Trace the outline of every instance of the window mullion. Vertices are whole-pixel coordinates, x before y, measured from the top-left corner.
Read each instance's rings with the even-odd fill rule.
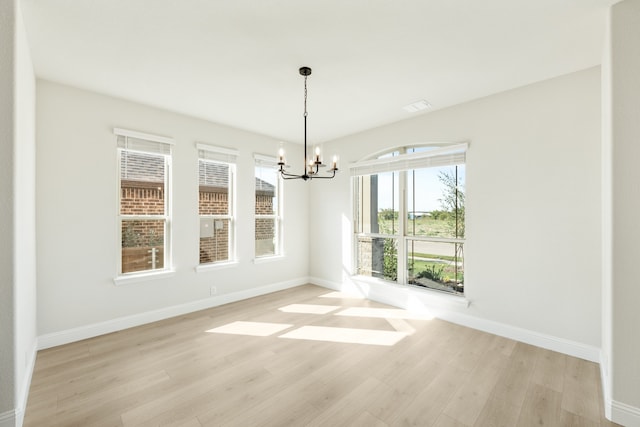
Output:
[[[402,170],[399,174],[399,191],[398,222],[399,237],[397,243],[397,282],[400,284],[407,284],[407,267],[406,263],[407,259],[406,254],[406,221],[407,217],[406,188],[407,172]]]

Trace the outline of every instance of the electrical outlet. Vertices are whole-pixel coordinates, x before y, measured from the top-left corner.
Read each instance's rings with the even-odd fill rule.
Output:
[[[210,295],[212,296],[217,294],[217,287],[215,286],[211,286],[210,289]]]

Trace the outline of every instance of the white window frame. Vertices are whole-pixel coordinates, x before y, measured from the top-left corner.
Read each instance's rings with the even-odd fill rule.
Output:
[[[391,238],[396,240],[397,252],[397,277],[396,282],[386,281],[400,285],[409,285],[407,274],[407,245],[410,240],[446,243],[456,243],[465,244],[465,238],[444,238],[408,235],[407,226],[408,202],[407,185],[407,171],[433,167],[466,164],[466,152],[468,148],[468,143],[452,144],[433,143],[408,146],[397,147],[375,154],[375,158],[353,163],[349,167],[352,179],[354,232],[353,237],[353,263],[352,270],[354,275],[358,275],[358,239],[363,237],[378,238]],[[399,194],[398,203],[398,230],[396,234],[365,233],[360,231],[360,226],[358,214],[360,189],[358,185],[359,177],[369,175],[380,174],[387,172],[399,172],[398,190]],[[432,150],[406,154],[406,150],[413,148],[423,147],[433,145],[439,147]],[[400,152],[398,156],[379,158],[379,156],[396,151]]]
[[[117,273],[113,283],[119,285],[173,273],[172,264],[172,180],[172,149],[175,141],[171,138],[118,128],[114,128],[113,132],[117,137],[117,189],[118,193],[117,216],[117,234],[118,260]],[[122,215],[121,210],[122,197],[121,182],[121,151],[127,151],[158,155],[163,155],[165,164],[164,185],[164,215]],[[131,220],[164,220],[164,234],[163,269],[152,269],[123,273],[122,268],[122,222]]]
[[[276,200],[277,202],[275,208],[276,213],[270,215],[256,214],[255,203],[256,198],[255,187],[255,180],[257,177],[255,173],[255,168],[259,166],[273,169],[275,174],[278,169],[277,159],[275,157],[258,154],[254,154],[254,191],[253,195],[254,205],[254,262],[259,262],[284,256],[283,243],[283,191],[282,178],[277,174],[275,189]],[[260,255],[256,254],[255,227],[257,219],[274,219],[275,236],[274,241],[275,243],[274,254]]]
[[[203,143],[195,143],[198,150],[198,171],[200,166],[200,162],[205,162],[221,164],[228,166],[229,170],[228,204],[228,214],[220,214],[202,215],[198,213],[198,220],[200,225],[202,219],[209,218],[214,220],[219,219],[225,219],[229,221],[228,258],[225,260],[214,261],[200,264],[198,256],[198,266],[195,271],[204,271],[212,267],[218,267],[237,263],[236,238],[236,168],[239,151],[224,147],[219,147]],[[200,239],[198,239],[198,245],[200,245]],[[198,187],[200,185],[198,177]]]

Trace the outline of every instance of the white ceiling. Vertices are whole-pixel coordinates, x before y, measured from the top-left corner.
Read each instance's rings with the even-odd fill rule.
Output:
[[[434,110],[600,64],[605,30],[606,8],[617,0],[316,0],[21,0],[35,70],[38,77],[174,111],[293,142],[302,142],[303,78],[297,73],[300,66],[310,66],[314,72],[309,78],[309,143],[321,142],[427,112],[408,114],[401,107],[424,98],[432,104]]]

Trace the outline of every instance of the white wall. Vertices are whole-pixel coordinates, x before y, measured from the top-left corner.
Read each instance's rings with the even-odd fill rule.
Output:
[[[35,192],[35,79],[18,1],[0,1],[0,237],[0,359],[0,426],[21,425],[35,356],[36,345]]]
[[[467,213],[465,257],[466,297],[472,302],[468,308],[457,304],[432,305],[440,314],[500,333],[527,332],[529,337],[539,334],[549,343],[555,340],[575,349],[585,346],[587,358],[596,359],[600,348],[601,278],[600,227],[600,69],[593,68],[488,97],[361,133],[325,144],[326,153],[338,152],[343,170],[335,185],[313,185],[313,207],[310,212],[311,237],[315,243],[310,249],[310,277],[328,285],[347,286],[351,269],[351,188],[346,165],[385,148],[431,141],[470,141],[467,157]],[[407,296],[394,287],[387,287],[380,299],[408,305]]]
[[[259,135],[46,81],[38,81],[37,126],[37,183],[38,303],[38,332],[45,336],[123,318],[194,303],[208,304],[211,285],[216,285],[219,297],[238,292],[248,295],[252,289],[268,286],[283,287],[304,283],[308,275],[308,255],[307,240],[302,238],[308,227],[308,192],[303,182],[285,182],[284,209],[286,257],[267,263],[253,264],[254,236],[254,193],[253,152],[276,156],[278,141]],[[173,156],[173,262],[176,272],[173,277],[115,287],[113,280],[117,272],[118,260],[116,139],[111,131],[116,127],[171,137],[176,140]],[[232,267],[197,273],[199,241],[197,159],[196,141],[238,149],[240,153],[237,169],[238,247],[239,263]],[[302,151],[299,145],[286,147],[291,159]]]
[[[602,298],[601,305],[602,309],[601,318],[602,329],[601,340],[601,352],[600,365],[604,402],[605,415],[608,419],[612,419],[611,408],[611,380],[612,362],[611,358],[612,338],[612,306],[611,302],[613,273],[612,246],[613,219],[612,166],[611,110],[611,31],[610,8],[607,17],[604,45],[603,59],[601,68],[602,96],[601,108],[602,112],[601,177],[602,201],[601,205],[602,217],[601,239],[602,243]]]
[[[610,393],[613,420],[628,425],[640,426],[640,335],[637,328],[640,323],[640,289],[638,275],[640,228],[637,221],[640,216],[640,172],[637,167],[640,156],[640,108],[638,102],[640,95],[640,4],[640,0],[626,0],[613,5],[610,14],[610,42],[608,54],[604,59],[610,61],[611,97],[608,101],[611,131],[609,144],[611,149],[612,215],[611,242],[612,278],[607,302],[611,304],[605,312],[607,322],[611,325],[611,336],[605,348],[611,361],[607,388]]]
[[[15,250],[14,254],[15,282],[15,350],[16,399],[18,411],[18,425],[21,425],[24,414],[33,366],[35,362],[37,333],[36,326],[36,153],[35,121],[36,105],[36,83],[25,30],[20,9],[18,6],[16,24],[16,85],[15,150],[14,155],[15,179],[14,183],[15,199]]]
[[[0,343],[4,343],[0,347],[0,417],[8,418],[7,411],[14,411],[15,403],[14,389],[15,385],[14,370],[15,363],[14,342],[14,281],[15,281],[13,244],[14,228],[14,165],[13,161],[15,129],[14,124],[15,74],[14,70],[15,28],[15,1],[1,1],[0,6],[0,237]]]

